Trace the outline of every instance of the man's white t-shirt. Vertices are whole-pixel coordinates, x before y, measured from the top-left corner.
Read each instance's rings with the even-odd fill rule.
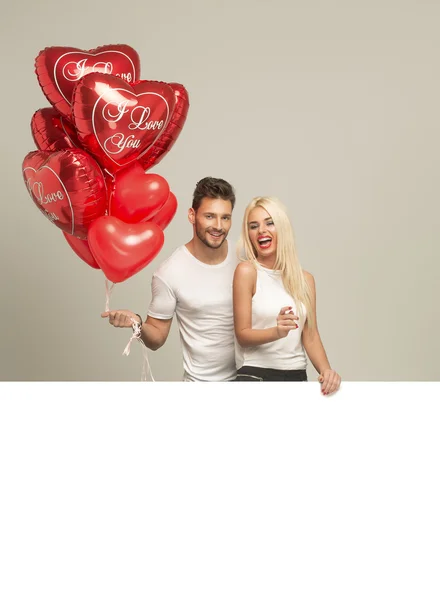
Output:
[[[233,277],[237,261],[230,243],[228,244],[228,256],[222,263],[213,265],[205,264],[193,256],[185,246],[179,247],[154,273],[152,281],[152,299],[148,312],[149,316],[159,319],[170,319],[176,314],[179,328],[183,354],[184,381],[225,381],[234,379],[236,374],[232,294]]]

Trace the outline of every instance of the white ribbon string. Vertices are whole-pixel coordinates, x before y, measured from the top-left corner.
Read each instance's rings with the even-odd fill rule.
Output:
[[[143,365],[142,372],[141,381],[148,381],[148,376],[150,377],[151,381],[155,382],[149,362],[148,357],[148,350],[142,340],[143,361]]]
[[[123,352],[123,355],[128,356],[130,353],[130,349],[132,341],[136,339],[142,344],[143,356],[143,365],[142,372],[141,381],[148,381],[148,377],[150,375],[151,381],[155,381],[152,373],[148,358],[148,351],[141,337],[141,326],[139,322],[135,319],[131,318],[133,328],[133,332],[131,337],[128,343]]]
[[[132,335],[122,354],[126,356],[130,355],[130,349],[132,341],[136,339],[142,344],[143,358],[141,381],[148,381],[148,376],[153,382],[155,381],[153,376],[148,357],[148,350],[141,337],[141,324],[135,319],[131,318],[133,329]],[[115,283],[112,283],[105,279],[106,295],[106,303],[105,312],[110,312],[110,299]]]
[[[141,339],[141,324],[134,319],[132,317],[131,320],[133,328],[133,332],[131,337],[128,343],[123,352],[123,356],[124,355],[128,356],[130,354],[130,350],[131,344],[134,339],[138,339],[139,341],[143,343]]]
[[[106,279],[105,278],[106,298],[105,312],[109,312],[110,308],[110,299],[115,283],[111,283],[111,285],[109,285],[110,282]]]

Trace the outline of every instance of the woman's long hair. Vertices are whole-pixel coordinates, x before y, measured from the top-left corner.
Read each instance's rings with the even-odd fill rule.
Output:
[[[275,197],[255,197],[247,207],[243,218],[242,229],[238,247],[239,257],[243,260],[248,260],[257,267],[257,253],[250,240],[248,226],[249,214],[254,208],[259,206],[266,210],[274,222],[277,235],[276,261],[273,270],[280,270],[283,284],[286,290],[294,299],[300,316],[304,316],[302,304],[305,305],[308,325],[312,330],[315,325],[311,299],[311,292],[303,273],[296,250],[293,230],[285,206]]]

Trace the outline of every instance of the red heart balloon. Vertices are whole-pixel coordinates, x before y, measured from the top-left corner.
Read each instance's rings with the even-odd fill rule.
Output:
[[[168,198],[162,207],[152,218],[148,219],[148,222],[157,224],[163,231],[166,228],[173,218],[176,213],[178,205],[176,197],[171,191]]]
[[[92,254],[87,240],[80,239],[67,233],[63,232],[64,237],[76,255],[92,268],[98,269],[100,268]]]
[[[153,81],[140,81],[131,85],[112,75],[93,73],[83,77],[75,87],[72,106],[74,122],[81,144],[93,154],[103,167],[114,173],[143,155],[165,130],[174,110],[175,102],[175,93],[166,83]]]
[[[137,223],[143,221],[150,220],[150,217],[156,214],[167,201],[170,191],[167,181],[161,176],[154,174],[146,174],[140,164],[137,161],[128,167],[118,172],[115,176],[114,187],[114,191],[109,202],[109,214],[118,218],[127,223]]]
[[[107,205],[104,179],[99,165],[84,150],[62,150],[52,153],[37,151],[29,153],[23,161],[23,177],[28,190],[35,204],[46,217],[58,227],[64,231],[80,238],[86,238],[89,226],[95,219],[105,214]]]
[[[174,90],[176,104],[170,120],[164,132],[154,144],[140,158],[140,162],[145,171],[149,169],[154,165],[157,165],[171,149],[181,132],[186,120],[189,107],[189,100],[187,91],[183,85],[176,83],[171,83],[167,84]]]
[[[127,224],[112,216],[103,216],[92,223],[89,230],[88,242],[93,255],[108,280],[117,283],[124,281],[138,272],[150,263],[160,251],[164,242],[164,235],[162,229],[154,223],[147,223]]]
[[[42,90],[46,97],[59,113],[68,119],[72,119],[71,114],[72,94],[76,84],[85,74],[99,72],[115,75],[130,83],[136,81],[140,78],[140,61],[137,52],[128,45],[117,44],[103,46],[87,51],[72,47],[49,47],[40,52],[35,61],[35,68],[37,77]]]
[[[80,144],[74,128],[71,123],[61,116],[54,108],[49,107],[38,110],[34,114],[31,121],[31,130],[34,141],[38,149],[42,151],[56,151],[69,148],[80,148]]]

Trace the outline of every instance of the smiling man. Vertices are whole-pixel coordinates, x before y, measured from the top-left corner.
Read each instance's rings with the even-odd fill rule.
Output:
[[[194,192],[192,206],[188,212],[188,218],[193,227],[193,237],[187,244],[178,248],[154,273],[152,281],[152,298],[146,322],[141,325],[141,337],[148,349],[157,350],[166,342],[175,313],[178,322],[183,354],[184,381],[230,381],[236,378],[232,293],[233,276],[237,261],[234,250],[227,242],[235,200],[235,192],[231,185],[223,179],[207,177],[198,182]],[[132,327],[132,318],[139,322],[139,315],[127,310],[117,310],[101,314],[115,327]]]

